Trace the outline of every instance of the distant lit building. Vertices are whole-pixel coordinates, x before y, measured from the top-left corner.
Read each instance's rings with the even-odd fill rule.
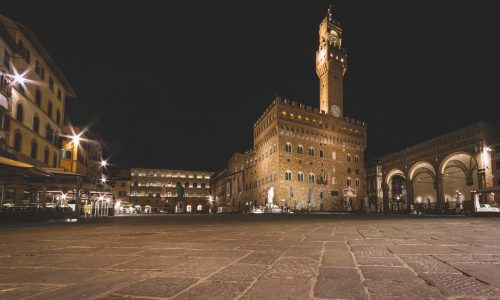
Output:
[[[228,163],[228,167],[216,173],[216,174],[212,179],[212,194],[214,197],[214,204],[218,209],[219,213],[220,212],[247,211],[251,209],[254,203],[248,200],[247,200],[244,188],[244,169],[241,168],[241,163],[248,159],[248,154],[243,154],[235,153]]]
[[[316,55],[316,70],[319,80],[319,109],[282,98],[276,97],[253,126],[253,148],[243,154],[237,153],[231,157],[226,168],[215,176],[216,180],[215,185],[218,205],[227,206],[229,210],[243,209],[252,206],[274,205],[297,210],[325,211],[345,211],[350,204],[355,209],[360,209],[366,194],[364,157],[367,141],[367,123],[344,116],[343,78],[347,68],[347,50],[343,47],[342,27],[333,17],[331,6],[319,27],[319,45]]]
[[[135,206],[139,206],[144,210],[147,208],[154,212],[159,210],[175,213],[197,213],[208,212],[209,208],[210,184],[210,179],[213,174],[213,172],[199,171],[175,170],[132,168],[131,173],[130,193],[129,202]],[[178,199],[177,188],[178,183],[183,187],[184,195],[184,202],[178,205],[177,200]]]
[[[116,199],[122,204],[129,204],[130,190],[131,181],[130,170],[123,170],[125,171],[121,171],[118,175],[114,176],[112,182],[113,186],[112,190],[115,195]]]

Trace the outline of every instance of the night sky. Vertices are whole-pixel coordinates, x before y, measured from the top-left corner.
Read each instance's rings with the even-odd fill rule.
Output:
[[[319,85],[315,70],[315,54],[318,44],[317,27],[325,15],[329,1],[141,1],[130,4],[83,1],[81,5],[37,0],[33,7],[22,1],[2,2],[1,13],[29,27],[47,48],[80,97],[68,101],[66,120],[79,125],[87,125],[109,143],[108,155],[115,169],[135,167],[180,168],[216,171],[224,167],[233,152],[249,150],[252,144],[252,125],[276,95],[315,107],[319,106]],[[491,1],[355,1],[334,1],[334,16],[344,27],[344,45],[348,50],[349,62],[344,91],[345,114],[368,122],[368,156],[385,154],[480,120],[500,124],[499,103],[498,15]]]

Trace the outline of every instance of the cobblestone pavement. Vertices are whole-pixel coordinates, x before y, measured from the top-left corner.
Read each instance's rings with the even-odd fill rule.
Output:
[[[500,218],[379,216],[313,214],[309,215],[171,215],[116,217],[90,223],[11,225],[0,226],[0,299],[296,299],[456,299],[500,299]]]

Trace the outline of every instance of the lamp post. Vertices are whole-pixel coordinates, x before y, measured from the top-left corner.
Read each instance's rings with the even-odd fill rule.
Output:
[[[80,141],[80,135],[78,135],[74,134],[72,137],[72,141],[73,145],[72,150],[72,158],[71,171],[74,173],[76,173],[77,169],[77,162],[78,148]]]

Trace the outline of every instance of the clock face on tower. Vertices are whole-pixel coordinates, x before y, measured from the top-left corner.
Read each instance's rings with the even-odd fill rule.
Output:
[[[342,116],[341,115],[341,109],[338,105],[334,104],[335,105],[332,105],[331,109],[333,116],[338,117]]]

